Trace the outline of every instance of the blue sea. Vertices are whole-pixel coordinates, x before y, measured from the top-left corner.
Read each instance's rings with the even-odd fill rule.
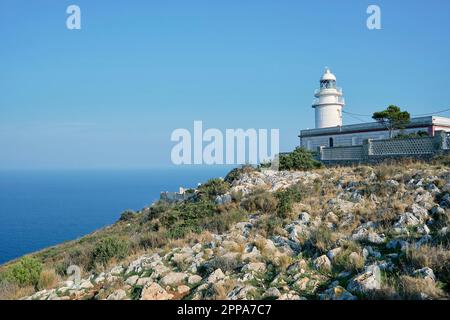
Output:
[[[0,171],[0,264],[28,253],[69,240],[78,238],[104,226],[114,223],[120,217],[120,213],[127,209],[139,210],[157,200],[161,191],[178,191],[178,187],[195,187],[199,183],[214,177],[225,176],[230,167],[194,167],[192,168],[173,168],[142,170],[84,170]]]

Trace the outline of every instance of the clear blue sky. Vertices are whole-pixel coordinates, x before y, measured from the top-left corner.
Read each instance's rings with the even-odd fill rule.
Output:
[[[176,1],[0,0],[0,169],[23,168],[141,168],[170,164],[171,132],[177,128],[192,128],[193,120],[202,120],[207,128],[280,128],[282,152],[297,146],[299,129],[315,126],[311,101],[324,67],[328,65],[337,76],[339,86],[343,87],[347,103],[345,111],[368,114],[389,104],[396,104],[416,115],[450,107],[450,0],[419,1],[277,1],[255,0],[242,1],[180,0]],[[82,30],[72,31],[65,28],[66,8],[71,4],[80,5],[82,13]],[[369,4],[379,4],[382,10],[382,30],[371,31],[366,28],[366,9]],[[345,115],[344,123],[359,122]]]

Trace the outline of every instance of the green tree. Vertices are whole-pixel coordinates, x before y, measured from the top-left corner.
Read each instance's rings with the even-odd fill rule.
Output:
[[[410,114],[406,111],[402,111],[399,107],[394,105],[390,105],[387,109],[377,112],[373,113],[372,118],[378,122],[386,126],[389,131],[390,138],[394,138],[393,137],[394,130],[400,129],[404,129],[410,121]]]

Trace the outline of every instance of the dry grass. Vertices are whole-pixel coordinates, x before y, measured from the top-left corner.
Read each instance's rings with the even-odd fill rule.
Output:
[[[56,273],[54,269],[45,269],[41,272],[38,284],[38,290],[48,289],[53,288],[61,281],[61,277]]]
[[[432,280],[428,279],[416,278],[408,276],[401,276],[399,280],[399,291],[403,299],[408,299],[419,300],[424,298],[431,299],[440,299],[445,297],[446,295],[440,288],[436,287],[436,285]],[[422,296],[426,294],[426,297]]]
[[[415,269],[419,269],[424,267],[428,267],[432,269],[435,273],[438,279],[448,284],[450,281],[450,249],[442,246],[436,246],[424,245],[417,248],[411,248],[406,251],[405,260],[407,266],[410,266]]]
[[[15,284],[6,281],[2,281],[1,283],[0,281],[0,300],[17,300],[23,297],[32,295],[35,291],[35,289],[33,286],[21,287]]]
[[[224,280],[224,281],[214,285],[214,292],[213,299],[218,300],[225,300],[227,297],[228,292],[229,292],[237,285],[237,281],[235,279],[229,278],[231,279]]]

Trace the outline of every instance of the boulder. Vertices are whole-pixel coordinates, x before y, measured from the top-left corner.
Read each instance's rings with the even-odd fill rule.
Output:
[[[243,272],[252,272],[261,273],[265,271],[266,269],[266,264],[262,262],[256,262],[254,263],[250,263],[244,266],[242,269]]]
[[[107,300],[122,300],[126,298],[126,292],[124,290],[120,289],[119,289],[115,291],[107,297]]]
[[[140,300],[169,300],[173,298],[173,295],[169,293],[158,284],[154,282],[153,283],[146,285],[143,289],[141,293],[141,297]]]
[[[320,299],[323,300],[357,300],[357,297],[353,295],[344,288],[342,286],[336,285],[326,290],[321,294],[319,294]]]
[[[276,288],[274,287],[270,287],[272,288],[267,289],[265,293],[263,294],[263,298],[279,298],[281,295],[280,291]]]
[[[242,286],[244,285],[239,285],[236,287],[226,295],[229,300],[247,300],[249,295],[250,294],[255,291],[255,288],[252,286],[248,285]]]
[[[135,275],[133,276],[132,276],[126,279],[125,283],[126,281],[126,285],[127,284],[131,286],[135,285],[139,278],[139,276]]]
[[[329,259],[326,255],[323,255],[317,258],[313,261],[314,267],[318,270],[326,271],[330,271],[331,269],[331,263]]]
[[[218,269],[217,269],[209,275],[207,279],[207,283],[215,283],[224,278],[225,278],[225,275],[220,268]]]
[[[380,268],[376,265],[370,265],[366,267],[364,272],[358,275],[351,279],[347,287],[347,291],[356,292],[367,293],[374,290],[379,290],[381,287],[381,273]]]
[[[193,275],[189,276],[188,280],[188,284],[193,285],[195,285],[201,282],[202,281],[202,277],[198,275]]]
[[[170,272],[161,279],[160,283],[164,286],[170,286],[172,287],[183,283],[186,278],[188,277],[187,274],[179,272]]]
[[[428,279],[434,282],[436,281],[436,278],[434,273],[432,269],[428,267],[423,267],[425,268],[419,269],[414,271],[413,274],[415,277],[419,277],[424,279]]]

